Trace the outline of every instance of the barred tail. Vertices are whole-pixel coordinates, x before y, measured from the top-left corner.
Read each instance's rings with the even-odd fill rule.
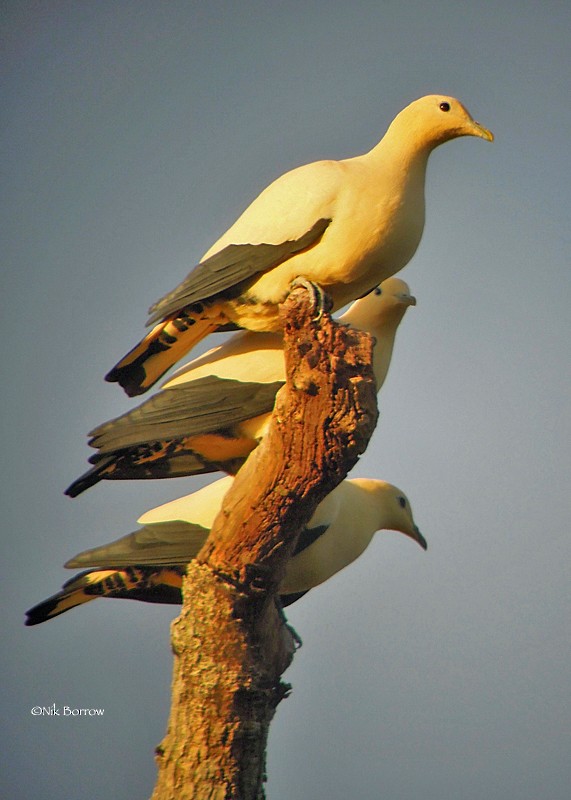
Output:
[[[106,381],[119,383],[129,397],[133,397],[144,393],[152,386],[184,355],[210,333],[217,330],[229,320],[220,317],[204,318],[202,304],[196,311],[188,309],[179,313],[175,318],[161,322],[112,369],[105,377]]]
[[[178,566],[158,567],[143,567],[131,566],[120,569],[108,569],[88,570],[74,577],[63,586],[61,591],[26,612],[26,626],[36,625],[51,619],[75,607],[100,597],[106,597],[122,599],[133,599],[146,602],[169,604],[178,604],[182,602],[181,593],[182,577],[186,568]]]
[[[26,612],[26,627],[42,623],[78,606],[95,599],[104,592],[94,592],[88,593],[87,589],[103,582],[106,577],[114,573],[114,570],[108,570],[104,572],[100,571],[89,571],[82,573],[64,584],[62,590]]]
[[[65,490],[64,494],[72,498],[76,497],[102,480],[109,478],[114,470],[116,458],[114,454],[107,458],[103,458],[92,468],[86,472],[77,479]]]
[[[232,474],[236,473],[252,450],[258,445],[256,441],[244,436],[236,438],[215,433],[146,443],[118,450],[107,455],[97,454],[89,459],[96,464],[68,486],[64,493],[73,499],[103,480],[138,480],[161,479],[205,474],[221,470]]]

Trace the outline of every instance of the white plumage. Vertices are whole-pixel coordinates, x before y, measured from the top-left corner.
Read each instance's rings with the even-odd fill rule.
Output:
[[[162,390],[138,407],[118,418],[98,426],[91,434],[90,444],[100,452],[89,460],[96,465],[72,484],[65,493],[76,496],[102,479],[131,479],[181,476],[221,470],[234,473],[266,433],[277,390],[285,381],[282,335],[277,333],[255,333],[243,331],[183,367],[163,386]],[[393,276],[363,298],[353,303],[339,321],[372,334],[376,340],[373,353],[373,367],[378,390],[382,387],[389,369],[397,328],[408,307],[416,302],[405,282]]]
[[[130,598],[155,602],[180,602],[180,589],[184,566],[195,557],[204,543],[233,479],[229,475],[190,495],[162,505],[143,514],[138,521],[143,528],[109,544],[82,552],[65,563],[68,568],[93,568],[68,582],[60,592],[29,611],[27,625],[38,624],[78,605],[100,596]],[[279,592],[285,605],[295,601],[300,595],[326,581],[361,555],[379,529],[391,529],[405,534],[426,549],[426,543],[414,521],[409,501],[401,490],[381,480],[365,479],[349,479],[344,481],[321,502],[309,523],[300,533],[296,549],[288,564]]]
[[[149,323],[155,325],[151,333],[112,369],[105,379],[119,382],[131,396],[145,391],[188,350],[210,332],[229,322],[254,331],[279,330],[277,304],[283,301],[295,279],[301,277],[316,283],[333,298],[335,310],[360,296],[403,268],[414,254],[421,239],[425,216],[424,186],[428,157],[434,148],[450,139],[470,135],[492,141],[492,134],[472,119],[465,107],[455,98],[432,94],[415,101],[398,114],[379,143],[364,155],[339,161],[327,160],[302,166],[281,176],[259,195],[220,239],[207,251],[198,267],[175,289],[151,307]]]
[[[414,539],[425,548],[426,544],[414,521],[409,501],[400,489],[382,480],[354,478],[345,480],[320,503],[301,536],[303,545],[313,531],[323,529],[315,541],[291,559],[280,591],[286,593],[303,591],[318,585],[355,560],[367,547],[376,531],[384,528],[398,531]],[[138,520],[143,529],[102,547],[83,552],[67,562],[65,566],[69,568],[96,566],[121,566],[132,563],[148,565],[165,564],[185,564],[195,556],[205,540],[234,477],[226,476],[194,493],[159,506],[143,514]]]

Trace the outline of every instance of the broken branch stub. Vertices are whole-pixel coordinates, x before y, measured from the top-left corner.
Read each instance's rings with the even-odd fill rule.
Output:
[[[317,319],[305,288],[293,290],[282,307],[287,384],[279,391],[267,435],[238,473],[197,559],[189,564],[183,584],[184,603],[181,615],[172,623],[172,642],[175,655],[171,710],[167,735],[157,750],[158,780],[152,800],[259,800],[264,797],[265,751],[270,722],[278,704],[290,688],[279,679],[293,657],[295,642],[273,600],[301,528],[309,522],[319,502],[342,481],[364,451],[377,420],[376,389],[372,368],[372,337],[334,322],[328,313]]]

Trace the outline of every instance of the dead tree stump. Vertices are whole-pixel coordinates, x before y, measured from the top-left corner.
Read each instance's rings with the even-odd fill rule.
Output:
[[[238,473],[212,528],[211,534],[195,561],[188,566],[183,588],[184,602],[181,614],[171,625],[174,665],[171,710],[167,733],[157,750],[158,780],[151,800],[260,800],[264,798],[265,754],[269,725],[278,704],[290,688],[279,679],[292,660],[296,642],[276,606],[275,595],[300,530],[309,521],[318,503],[343,480],[368,445],[377,420],[376,388],[372,368],[372,337],[337,323],[326,313],[317,321],[307,290],[297,287],[282,306],[287,381],[278,394],[268,435]]]

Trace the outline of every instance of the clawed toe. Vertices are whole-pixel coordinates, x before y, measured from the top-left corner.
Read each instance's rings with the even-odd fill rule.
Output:
[[[330,297],[323,290],[319,285],[299,275],[291,284],[292,288],[299,286],[304,287],[310,295],[314,314],[313,319],[318,322],[326,311],[330,311],[332,307],[332,302]]]

